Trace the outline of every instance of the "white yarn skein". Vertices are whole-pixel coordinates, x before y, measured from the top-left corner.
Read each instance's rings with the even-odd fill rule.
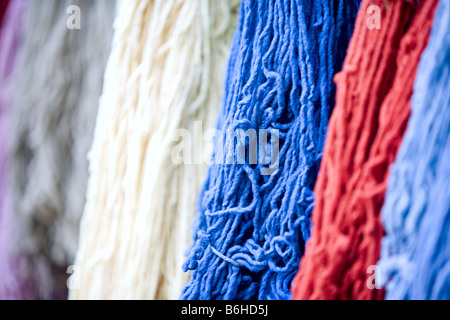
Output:
[[[172,159],[172,153],[177,143],[177,129],[187,129],[191,134],[191,143],[208,148],[202,136],[194,135],[194,121],[202,121],[203,132],[209,128],[214,128],[220,104],[224,76],[231,40],[236,24],[238,2],[227,0],[119,0],[112,51],[108,62],[90,158],[90,173],[85,210],[81,225],[79,249],[76,261],[79,285],[69,293],[72,299],[178,299],[188,276],[181,271],[185,251],[191,243],[191,221],[194,215],[198,191],[204,178],[206,163],[177,165]]]

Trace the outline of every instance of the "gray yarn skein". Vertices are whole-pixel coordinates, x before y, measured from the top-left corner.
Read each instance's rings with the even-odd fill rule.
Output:
[[[112,41],[115,0],[46,0],[42,1],[30,1],[25,16],[24,34],[19,61],[19,71],[16,81],[16,95],[13,105],[11,118],[10,165],[9,169],[14,211],[24,235],[20,248],[28,258],[31,276],[35,279],[38,290],[37,296],[42,299],[65,298],[67,277],[66,270],[74,261],[78,243],[78,228],[84,205],[88,173],[87,153],[91,145],[104,71]],[[66,23],[71,14],[66,11],[72,4],[81,8],[81,30],[68,29]]]

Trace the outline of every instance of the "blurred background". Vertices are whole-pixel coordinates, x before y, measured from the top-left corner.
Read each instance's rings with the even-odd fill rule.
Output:
[[[50,0],[38,1],[16,0],[0,0],[0,119],[1,123],[0,148],[0,299],[66,299],[67,295],[68,266],[73,265],[77,248],[79,225],[84,206],[88,173],[87,153],[91,145],[105,68],[111,45],[115,7],[115,0]]]

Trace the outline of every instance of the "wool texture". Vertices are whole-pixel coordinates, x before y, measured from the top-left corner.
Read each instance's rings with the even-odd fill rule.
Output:
[[[214,127],[218,112],[231,39],[236,26],[238,2],[226,0],[125,0],[118,3],[113,45],[107,68],[93,144],[90,153],[90,173],[86,205],[81,225],[80,246],[76,262],[80,272],[80,288],[69,291],[71,299],[177,299],[187,279],[181,268],[190,237],[190,224],[195,214],[195,200],[206,170],[202,155],[191,150],[202,143],[203,137],[195,131]],[[183,150],[187,153],[183,162],[178,162],[178,150]],[[205,153],[209,146],[204,143]]]
[[[193,270],[191,279],[182,291],[182,299],[289,299],[291,283],[304,250],[304,243],[309,238],[314,186],[322,153],[329,117],[334,104],[333,76],[341,67],[352,31],[360,1],[303,1],[299,0],[281,1],[270,0],[264,1],[243,0],[241,4],[239,26],[234,38],[221,114],[218,123],[219,134],[216,138],[213,159],[198,201],[198,214],[194,223],[195,241],[184,265],[184,270]],[[267,141],[259,140],[259,156],[256,164],[249,154],[256,149],[254,139],[246,136],[250,130],[257,131],[256,136],[267,131]],[[236,130],[242,130],[244,134],[236,134]]]
[[[29,269],[36,281],[37,299],[67,298],[67,268],[74,263],[78,240],[78,228],[84,204],[88,172],[86,155],[91,143],[104,71],[112,37],[112,27],[115,3],[108,0],[46,0],[42,1],[30,1],[25,17],[24,31],[11,118],[10,135],[10,178],[12,185],[13,212],[20,224],[23,234],[21,244],[23,253],[29,257]],[[67,22],[73,13],[67,10],[73,5],[80,7],[81,29],[68,29]]]
[[[373,286],[371,269],[379,258],[383,229],[380,217],[390,165],[394,160],[410,115],[410,100],[419,59],[427,43],[437,1],[422,1],[417,5],[407,1],[389,1],[387,6],[384,1],[363,1],[349,49],[342,72],[336,75],[337,95],[336,107],[332,116],[316,188],[315,205],[312,218],[313,224],[312,236],[306,247],[306,252],[295,280],[292,291],[296,299],[383,299],[384,291]],[[367,23],[371,16],[370,5],[377,5],[381,11],[381,29],[369,28]]]
[[[386,199],[382,211],[382,221],[386,234],[382,242],[381,258],[378,263],[380,275],[380,284],[386,286],[386,299],[412,299],[416,300],[431,299],[450,299],[450,160],[450,5],[449,1],[441,1],[436,12],[429,43],[421,59],[414,87],[414,94],[412,98],[412,113],[405,136],[395,161],[391,167]]]
[[[12,98],[14,93],[13,80],[22,27],[22,19],[26,6],[27,1],[21,0],[12,0],[6,10],[3,5],[9,1],[2,2],[1,9],[6,11],[0,31],[0,276],[0,300],[23,299],[28,299],[33,298],[32,290],[29,286],[29,282],[24,274],[24,259],[16,253],[18,249],[16,245],[20,240],[20,236],[11,206],[11,196],[8,181],[7,172],[8,168],[7,159],[7,145],[9,137],[9,131],[10,113]]]

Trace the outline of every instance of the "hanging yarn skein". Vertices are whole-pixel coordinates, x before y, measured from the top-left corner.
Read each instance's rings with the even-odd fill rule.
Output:
[[[337,95],[336,107],[332,116],[317,184],[315,206],[312,219],[313,231],[292,290],[296,299],[383,299],[383,291],[369,286],[371,271],[379,258],[383,230],[379,213],[383,203],[389,166],[394,160],[410,114],[410,100],[418,62],[427,43],[437,1],[421,1],[418,5],[405,1],[390,1],[386,8],[385,1],[363,1],[357,20],[356,26],[342,72],[336,75]],[[378,5],[381,10],[381,29],[370,29],[367,25],[367,8],[372,5]]]
[[[107,0],[46,0],[45,4],[41,1],[30,1],[25,17],[24,33],[19,64],[10,130],[10,178],[12,185],[13,211],[22,229],[23,253],[31,259],[30,269],[37,283],[37,299],[66,298],[67,267],[74,261],[78,240],[78,227],[84,204],[88,172],[86,155],[91,142],[104,71],[112,37],[112,25],[114,13],[114,2]],[[73,5],[79,6],[81,17],[81,30],[69,29],[66,24],[70,16],[66,10]]]
[[[412,100],[412,113],[405,136],[395,161],[391,167],[386,199],[382,211],[382,219],[386,234],[382,242],[381,258],[378,264],[381,276],[380,284],[386,285],[386,299],[450,299],[450,177],[450,19],[450,2],[441,0],[436,13],[428,46],[422,56],[419,67]]]
[[[29,299],[34,298],[26,275],[22,274],[24,259],[17,254],[17,249],[16,245],[19,241],[20,237],[11,207],[11,197],[7,175],[7,142],[10,136],[9,131],[10,113],[12,98],[14,93],[13,82],[13,78],[16,67],[16,59],[21,35],[23,15],[26,7],[26,1],[22,0],[12,0],[7,7],[3,7],[8,1],[1,1],[1,9],[6,11],[0,30],[0,300],[23,299]]]
[[[202,142],[201,130],[213,127],[217,117],[231,38],[236,26],[238,2],[226,0],[133,0],[118,2],[113,46],[105,75],[105,82],[90,157],[90,174],[86,204],[81,226],[80,245],[76,263],[80,270],[80,287],[69,292],[72,299],[177,299],[187,279],[181,268],[190,237],[190,224],[195,214],[195,200],[206,169],[199,153],[193,153]],[[178,151],[187,152],[179,163]],[[205,153],[208,146],[204,143]]]
[[[299,0],[281,1],[271,0],[263,1],[243,0],[241,4],[239,26],[234,39],[222,110],[218,124],[220,134],[216,136],[214,155],[199,201],[195,230],[195,243],[184,265],[184,270],[193,270],[191,279],[182,292],[182,299],[289,299],[291,282],[295,274],[304,249],[304,243],[309,237],[310,225],[309,220],[312,208],[314,185],[321,157],[328,121],[334,102],[333,76],[341,68],[360,1],[303,1]],[[250,130],[258,130],[257,135],[267,132],[267,144],[259,135],[259,155],[257,163],[249,157],[255,147]],[[244,150],[245,154],[224,152],[222,148],[233,152],[236,139],[236,150]],[[242,135],[235,133],[242,130]]]

